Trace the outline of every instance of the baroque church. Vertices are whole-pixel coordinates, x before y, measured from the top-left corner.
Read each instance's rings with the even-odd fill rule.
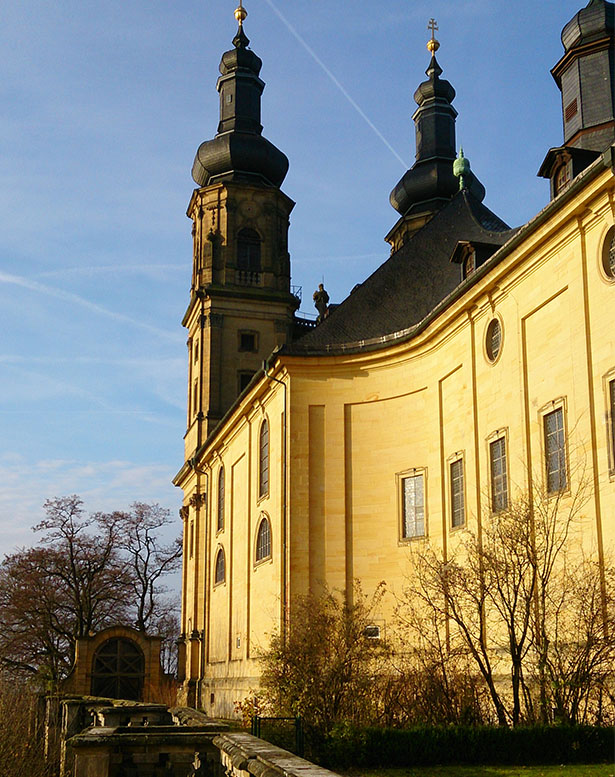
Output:
[[[592,487],[583,512],[583,548],[604,567],[615,537],[615,4],[592,0],[562,30],[563,55],[551,71],[562,98],[563,143],[549,150],[538,174],[550,181],[550,203],[526,224],[513,230],[484,204],[485,190],[456,145],[454,92],[436,59],[438,43],[432,35],[427,77],[415,90],[416,162],[394,187],[389,200],[399,216],[386,238],[391,256],[338,306],[329,306],[325,289],[317,291],[318,322],[301,319],[290,282],[289,219],[294,203],[282,190],[288,158],[262,135],[260,59],[249,47],[243,6],[237,9],[238,32],[219,65],[220,120],[216,136],[198,147],[192,172],[196,186],[187,211],[193,223],[193,267],[189,303],[182,322],[188,332],[188,405],[184,463],[173,482],[184,491],[182,515],[184,544],[180,667],[181,699],[216,717],[233,715],[233,705],[258,685],[258,653],[272,633],[289,629],[299,597],[328,588],[351,592],[356,578],[368,594],[384,579],[388,589],[373,624],[374,636],[385,632],[408,569],[410,546],[428,542],[446,557],[465,533],[523,496],[574,500],[583,470]]]

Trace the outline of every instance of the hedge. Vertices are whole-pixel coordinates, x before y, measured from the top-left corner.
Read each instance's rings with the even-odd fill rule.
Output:
[[[509,728],[455,726],[399,729],[356,728],[342,724],[319,746],[318,761],[330,767],[411,767],[417,765],[456,764],[509,764],[513,765],[587,763],[597,763],[613,760],[614,736],[613,728],[557,726],[538,726]]]

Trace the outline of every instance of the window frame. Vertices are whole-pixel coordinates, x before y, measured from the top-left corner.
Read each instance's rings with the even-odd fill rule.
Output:
[[[254,273],[262,273],[262,239],[258,231],[250,227],[243,227],[237,232],[236,239],[236,266],[239,271]],[[245,249],[245,257],[243,254]]]
[[[270,443],[271,439],[270,426],[267,416],[262,421],[259,427],[258,442],[258,499],[259,501],[268,497],[270,492]],[[263,442],[263,430],[266,429],[267,438],[266,443],[266,451]],[[263,477],[266,472],[266,479]]]
[[[246,390],[250,382],[256,373],[256,371],[252,370],[244,370],[246,369],[237,371],[237,391],[238,395],[242,393]],[[245,385],[241,385],[245,379]]]
[[[610,284],[615,284],[615,268],[612,268],[610,264],[610,258],[611,246],[615,244],[615,224],[607,229],[603,237],[599,254],[599,263],[601,274],[605,281]]]
[[[508,429],[500,429],[495,431],[486,438],[487,448],[487,456],[489,479],[489,500],[490,510],[493,515],[507,510],[510,506],[510,486],[508,452],[509,447],[508,434]],[[504,470],[501,476],[504,480],[506,501],[505,505],[495,508],[494,489],[494,478],[493,469],[492,446],[503,440],[504,448]]]
[[[212,579],[214,588],[226,584],[226,558],[223,546],[219,545],[214,558],[214,566]],[[218,576],[220,565],[220,560],[222,563],[222,575],[220,579]]]
[[[541,409],[540,414],[542,449],[542,467],[545,491],[548,497],[556,497],[570,490],[570,470],[568,456],[568,437],[566,403],[564,397],[553,401]],[[563,461],[563,467],[565,480],[563,487],[555,488],[551,488],[549,481],[550,474],[548,457],[551,455],[548,448],[547,418],[561,412],[562,425],[560,430],[563,438],[561,448],[562,454],[559,461]]]
[[[607,383],[608,421],[608,429],[611,455],[611,459],[609,473],[611,477],[615,476],[615,377],[612,377]]]
[[[605,400],[605,425],[607,449],[609,480],[615,480],[615,380],[615,367],[603,376],[603,387]]]
[[[254,557],[254,565],[258,566],[268,561],[271,561],[273,556],[273,542],[271,521],[267,513],[261,512],[255,536]],[[259,541],[261,537],[261,531],[265,525],[267,525],[268,537],[268,552],[264,555],[259,556]]]
[[[427,479],[427,468],[421,467],[412,468],[396,473],[396,487],[398,503],[398,536],[400,544],[406,544],[420,540],[426,539],[428,535],[428,520]],[[405,480],[422,478],[423,502],[422,506],[423,512],[423,534],[406,534],[405,498],[404,487]],[[416,526],[416,518],[414,522]]]
[[[216,523],[216,534],[224,531],[225,527],[225,468],[223,464],[221,464],[218,474],[217,485],[217,500]]]
[[[483,350],[485,358],[489,365],[494,365],[500,360],[504,345],[504,327],[502,319],[499,315],[495,314],[489,318],[485,327],[483,341]],[[497,353],[494,355],[491,345],[491,341],[493,333],[493,328],[497,325],[499,329],[499,345]]]
[[[255,330],[240,329],[238,332],[238,352],[247,353],[258,353],[259,337],[259,332]],[[254,348],[247,348],[243,347],[242,342],[243,335],[248,336],[252,336],[254,339]]]
[[[465,528],[467,521],[467,503],[466,488],[465,465],[465,456],[464,452],[459,452],[448,458],[448,502],[450,513],[450,520],[449,525],[450,531],[456,531]],[[461,487],[460,491],[462,503],[461,505],[462,519],[460,523],[455,523],[455,514],[453,486],[455,481],[453,477],[453,467],[459,464],[461,467]]]

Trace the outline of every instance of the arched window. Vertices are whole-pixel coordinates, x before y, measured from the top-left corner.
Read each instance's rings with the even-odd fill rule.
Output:
[[[144,676],[144,656],[139,646],[130,640],[121,638],[108,639],[99,647],[94,656],[92,670],[91,691],[92,695],[118,699],[140,700],[142,695]]]
[[[225,582],[226,569],[225,560],[225,554],[223,548],[219,548],[215,561],[214,582],[215,585],[220,584]]]
[[[265,418],[260,428],[259,445],[259,498],[265,496],[269,493],[269,429],[268,422]]]
[[[252,272],[261,272],[261,242],[260,237],[254,229],[246,228],[240,231],[237,236],[237,269]]]
[[[256,561],[258,562],[271,557],[271,529],[269,520],[267,516],[263,516],[258,528],[256,546]]]
[[[220,531],[224,529],[225,506],[225,473],[224,468],[222,465],[219,472],[218,482],[217,531]]]

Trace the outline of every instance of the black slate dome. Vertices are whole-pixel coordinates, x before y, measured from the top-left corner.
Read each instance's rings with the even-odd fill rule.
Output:
[[[250,180],[277,187],[281,186],[288,170],[289,164],[287,157],[262,135],[260,99],[265,85],[259,76],[262,60],[248,48],[249,41],[241,25],[233,41],[234,48],[224,53],[221,60],[217,88],[220,94],[220,120],[216,137],[201,144],[197,151],[192,170],[192,178],[201,187],[223,180]]]
[[[605,0],[591,0],[588,5],[574,16],[563,29],[561,37],[565,50],[568,51],[572,48],[613,34],[614,30],[615,8],[614,4]]]

